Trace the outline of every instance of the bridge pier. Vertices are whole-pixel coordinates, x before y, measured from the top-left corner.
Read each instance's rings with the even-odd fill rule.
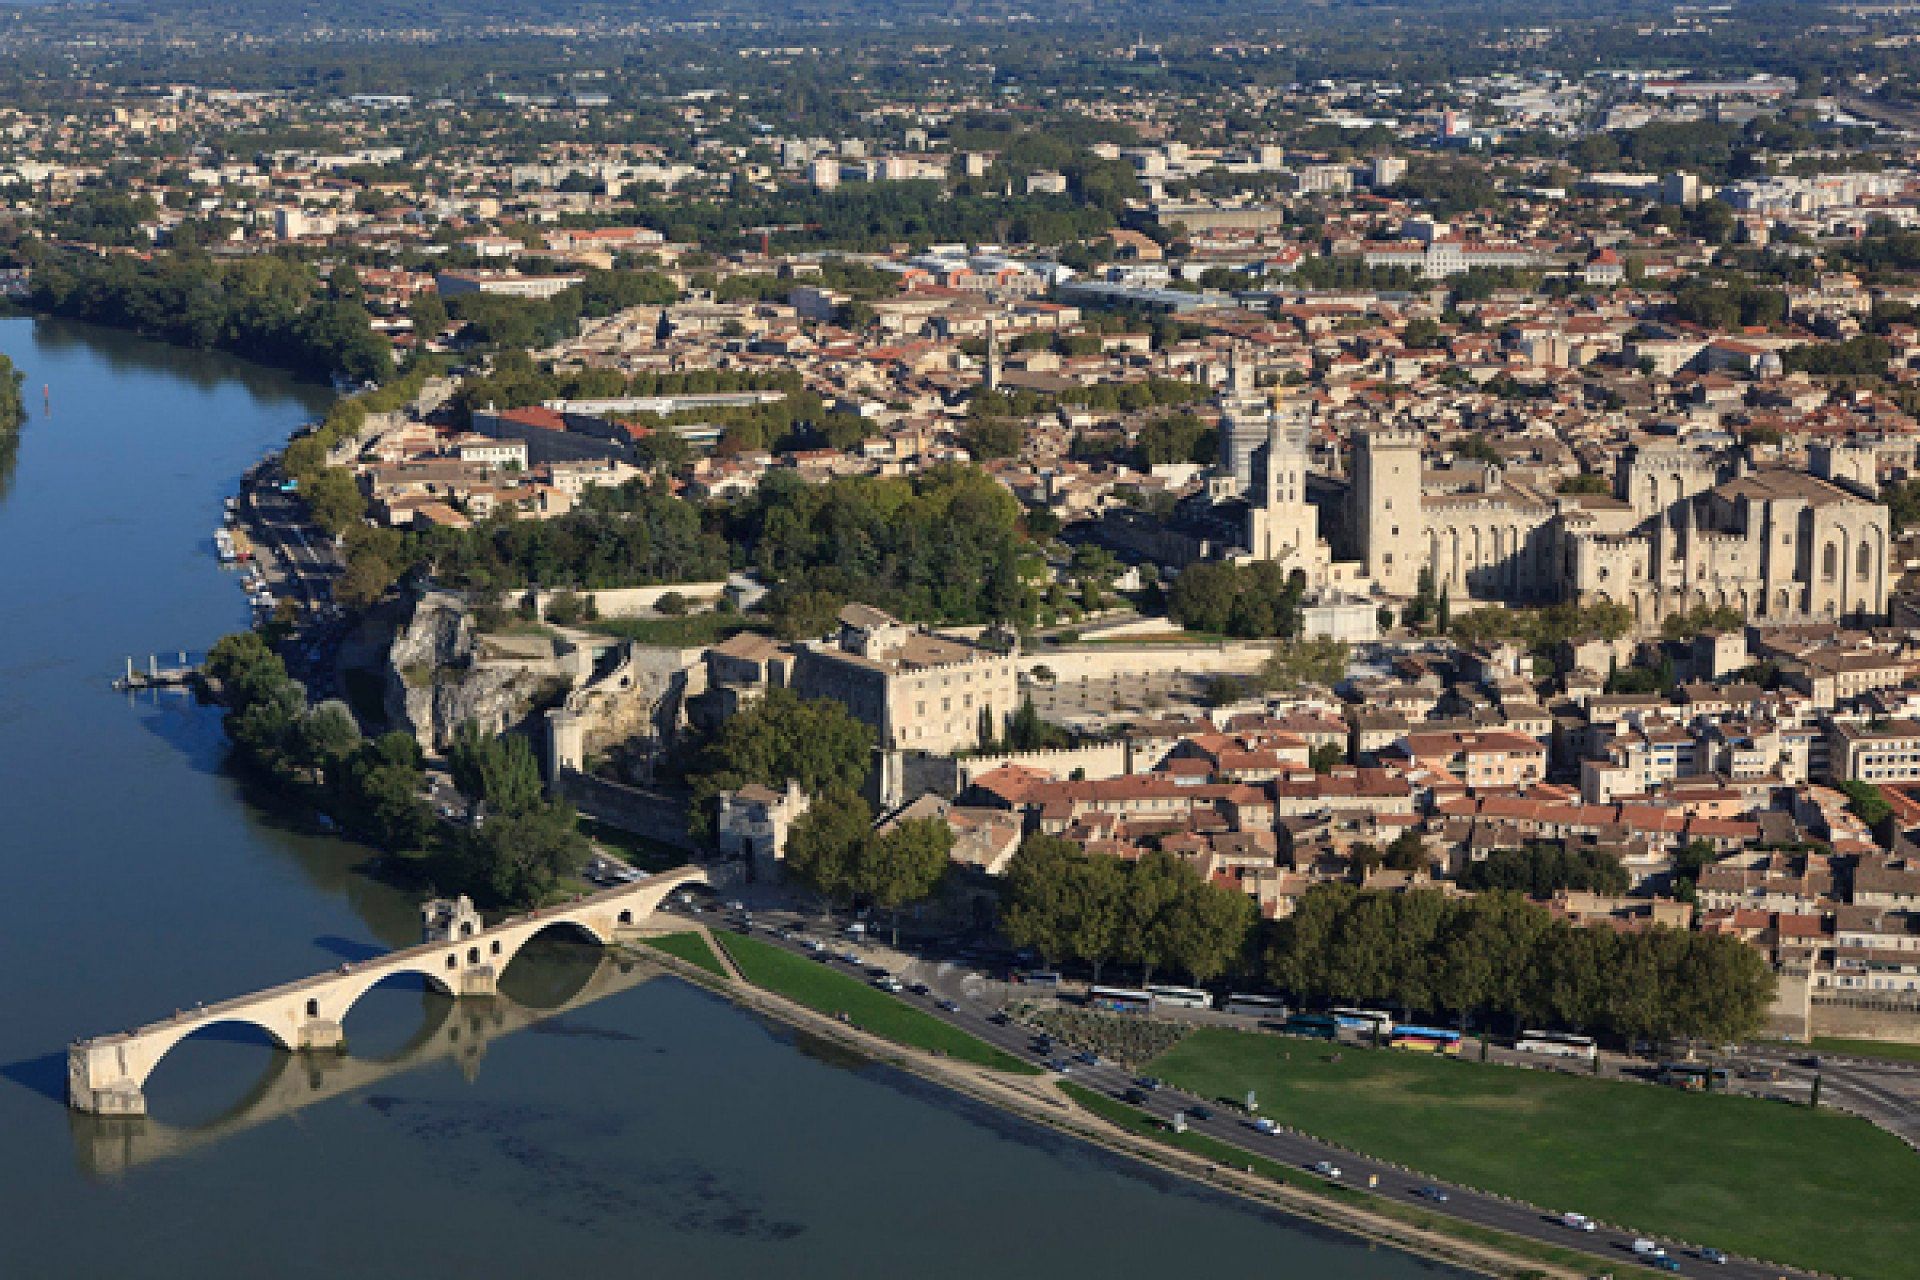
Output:
[[[317,1018],[308,1020],[300,1027],[295,1047],[298,1051],[340,1051],[346,1046],[343,1028],[338,1021]]]
[[[79,1042],[70,1046],[68,1067],[70,1104],[74,1109],[98,1115],[121,1116],[143,1116],[147,1113],[146,1099],[138,1083],[126,1073],[115,1052],[86,1042]]]

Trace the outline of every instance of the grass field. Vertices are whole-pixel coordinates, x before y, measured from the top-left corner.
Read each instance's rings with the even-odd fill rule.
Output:
[[[1920,1062],[1920,1045],[1893,1042],[1817,1037],[1811,1043],[1811,1051],[1906,1062]]]
[[[711,646],[743,630],[756,629],[738,614],[710,611],[673,617],[598,619],[585,624],[588,629],[603,634],[633,640],[639,644],[685,648]]]
[[[954,1059],[1009,1072],[1033,1074],[1035,1069],[1008,1054],[830,966],[746,936],[727,935],[720,940],[750,982],[830,1016],[844,1013],[860,1028],[911,1047],[942,1052]]]
[[[1582,1271],[1592,1269],[1592,1256],[1463,1222],[1337,1183],[1194,1132],[1175,1134],[1136,1108],[1067,1080],[1059,1085],[1081,1107],[1123,1129],[1177,1147],[1224,1165],[1247,1169],[1277,1183],[1313,1191],[1325,1198],[1366,1205],[1371,1211],[1414,1226],[1501,1249],[1521,1257],[1553,1263]]]
[[[1920,1276],[1920,1160],[1893,1137],[1854,1117],[1754,1099],[1688,1094],[1652,1086],[1520,1069],[1210,1029],[1197,1032],[1146,1069],[1203,1096],[1239,1097],[1256,1088],[1263,1113],[1316,1136],[1456,1182],[1527,1200],[1551,1211],[1577,1210],[1619,1224],[1865,1280]]]
[[[722,978],[730,976],[705,939],[699,934],[690,931],[643,938],[643,942],[656,949],[692,963]]]

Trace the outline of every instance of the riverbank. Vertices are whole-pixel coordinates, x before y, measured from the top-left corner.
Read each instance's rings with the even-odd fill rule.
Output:
[[[1557,1249],[1345,1190],[1341,1196],[1226,1163],[1246,1156],[1230,1149],[1213,1156],[1171,1144],[1168,1136],[1130,1128],[1077,1103],[1050,1077],[1004,1073],[956,1058],[918,1050],[748,982],[714,974],[709,966],[676,953],[687,947],[677,942],[671,950],[649,946],[646,955],[672,972],[751,1011],[1061,1133],[1209,1187],[1378,1244],[1491,1276],[1577,1278],[1591,1274],[1601,1261],[1571,1250]],[[725,955],[727,944],[696,924],[690,928]],[[663,922],[662,932],[685,936],[691,932],[687,921]]]

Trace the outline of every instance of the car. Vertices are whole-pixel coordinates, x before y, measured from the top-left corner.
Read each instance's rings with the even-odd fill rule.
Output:
[[[1070,1072],[1071,1068],[1071,1064],[1064,1059],[1060,1058],[1054,1058],[1049,1061],[1048,1066],[1057,1073],[1066,1074]]]
[[[855,952],[850,950],[840,953],[840,959],[849,965],[856,967],[862,967],[864,963],[861,957]]]
[[[997,1010],[989,1016],[989,1022],[998,1026],[1005,1026],[1010,1024],[1011,1018],[1004,1010]]]
[[[1730,1260],[1725,1252],[1710,1246],[1699,1249],[1699,1257],[1703,1260],[1711,1263],[1723,1265]]]
[[[807,939],[804,943],[805,948],[809,951],[816,954],[825,953],[826,947],[824,943],[817,939]]]
[[[1126,1102],[1138,1106],[1144,1106],[1149,1102],[1150,1096],[1146,1091],[1137,1087],[1128,1087],[1121,1098]]]
[[[1342,1176],[1341,1169],[1328,1160],[1322,1160],[1314,1163],[1311,1167],[1311,1171],[1324,1177],[1332,1179],[1338,1179]]]
[[[941,998],[936,1001],[936,1007],[945,1012],[950,1013],[954,1013],[958,1012],[960,1007],[958,1003],[948,998]]]
[[[1075,1052],[1072,1056],[1074,1061],[1087,1065],[1098,1065],[1100,1060],[1098,1055],[1090,1051],[1083,1050]]]
[[[1632,1243],[1631,1248],[1633,1253],[1643,1258],[1656,1258],[1665,1256],[1665,1248],[1649,1238],[1636,1238]]]
[[[1664,1254],[1651,1256],[1650,1265],[1659,1270],[1676,1273],[1681,1270],[1680,1264],[1674,1259]]]
[[[903,984],[890,975],[873,978],[872,985],[876,988],[890,993],[897,994],[903,990]]]
[[[907,984],[907,989],[914,994],[924,996],[930,994],[930,988],[925,982],[919,981],[914,981]]]
[[[1579,1231],[1592,1232],[1596,1230],[1596,1224],[1584,1214],[1573,1212],[1567,1212],[1562,1215],[1560,1220],[1562,1225],[1570,1229]]]
[[[726,906],[728,910],[737,913],[745,912],[747,909],[743,901],[738,899],[728,900]]]
[[[1187,1108],[1186,1114],[1194,1121],[1207,1121],[1213,1119],[1214,1113],[1208,1106],[1196,1104]]]
[[[1135,1077],[1134,1083],[1140,1087],[1149,1091],[1154,1091],[1162,1088],[1162,1082],[1157,1078],[1150,1076]]]
[[[1270,1135],[1276,1133],[1279,1127],[1275,1121],[1268,1117],[1258,1117],[1249,1121],[1252,1128],[1261,1133]]]
[[[1432,1184],[1424,1184],[1414,1189],[1413,1194],[1420,1197],[1436,1203],[1447,1203],[1450,1197],[1447,1191],[1442,1188]]]

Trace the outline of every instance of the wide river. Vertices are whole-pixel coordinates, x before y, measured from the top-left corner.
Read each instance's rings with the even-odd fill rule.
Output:
[[[1393,1278],[1451,1273],[1156,1175],[875,1065],[849,1060],[687,985],[556,944],[514,963],[498,1006],[472,1011],[417,990],[379,989],[348,1018],[352,1057],[319,1067],[213,1031],[182,1044],[148,1081],[149,1119],[106,1123],[68,1113],[63,1100],[66,1043],[416,940],[416,907],[406,896],[355,871],[368,852],[253,807],[225,772],[219,716],[171,695],[131,698],[108,687],[126,656],[204,647],[246,621],[241,592],[213,558],[210,535],[241,471],[322,403],[325,394],[257,368],[93,330],[5,318],[0,347],[25,372],[30,416],[11,474],[0,475],[0,1143],[0,1275],[23,1277],[493,1276],[1152,1277],[1200,1273]]]

